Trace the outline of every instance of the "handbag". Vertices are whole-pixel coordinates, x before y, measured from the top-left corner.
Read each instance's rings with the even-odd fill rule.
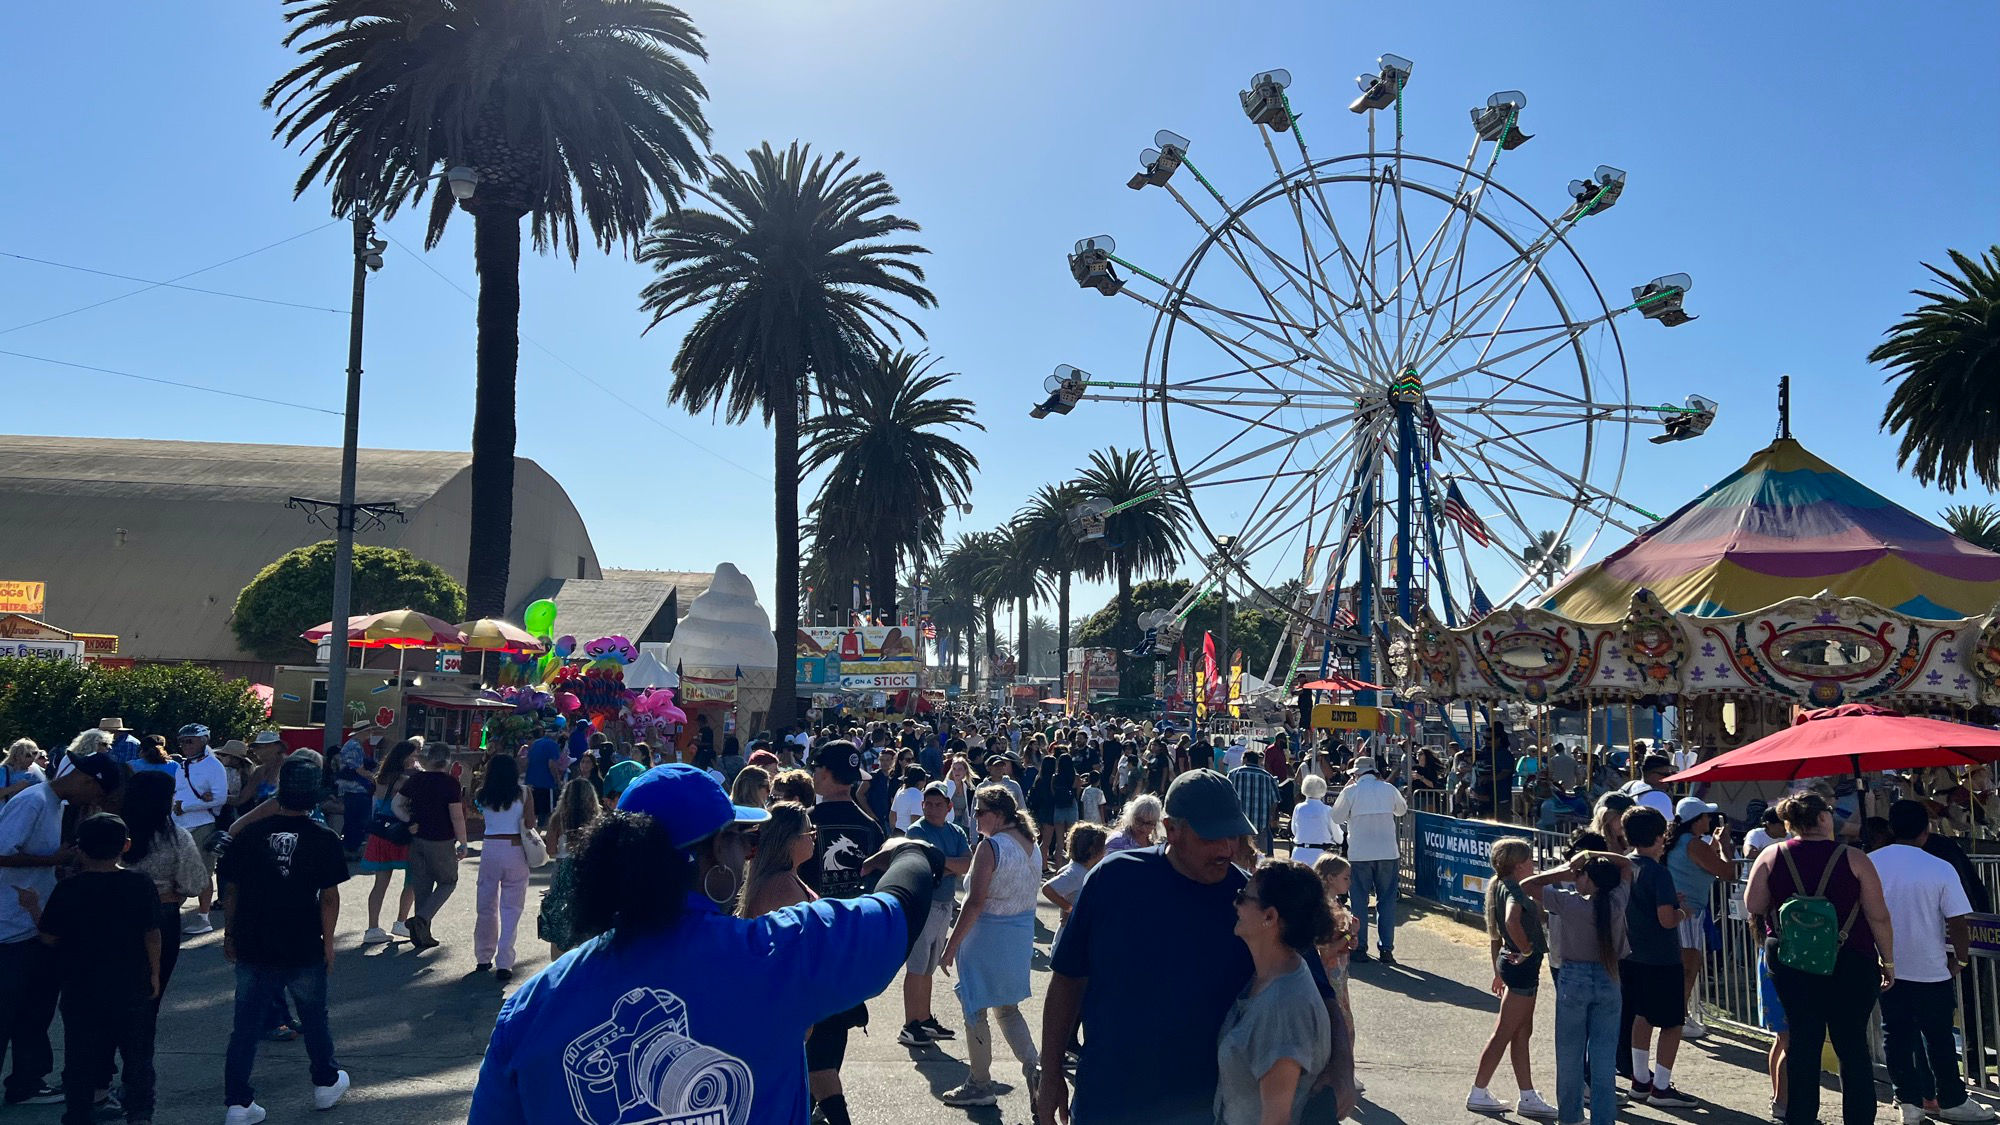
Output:
[[[408,846],[414,837],[410,824],[387,812],[373,813],[368,824],[367,831],[369,835],[381,838],[393,845]]]
[[[524,828],[520,834],[520,847],[529,869],[545,866],[551,858],[547,845],[540,833],[534,829]]]

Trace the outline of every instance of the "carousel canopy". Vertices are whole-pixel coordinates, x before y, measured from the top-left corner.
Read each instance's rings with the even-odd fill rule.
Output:
[[[1669,612],[1702,617],[1741,615],[1793,598],[1823,593],[1861,599],[1915,618],[1938,620],[1980,616],[2000,602],[2000,555],[1974,547],[1864,486],[1786,437],[1755,454],[1743,467],[1604,560],[1571,575],[1550,592],[1541,607],[1575,622],[1606,623],[1625,619],[1638,590],[1650,589]]]

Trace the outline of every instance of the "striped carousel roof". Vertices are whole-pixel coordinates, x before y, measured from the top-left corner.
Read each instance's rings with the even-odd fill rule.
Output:
[[[1624,618],[1635,590],[1649,588],[1669,610],[1702,617],[1749,613],[1791,597],[1827,593],[1863,599],[1917,618],[1952,619],[1985,614],[2000,600],[2000,555],[1971,545],[1878,494],[1807,451],[1795,440],[1783,437],[1753,456],[1743,467],[1601,562],[1575,572],[1550,592],[1541,606],[1573,620],[1604,623]]]

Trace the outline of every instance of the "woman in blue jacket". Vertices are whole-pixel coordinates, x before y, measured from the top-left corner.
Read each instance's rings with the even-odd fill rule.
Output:
[[[907,838],[892,840],[868,865],[883,870],[876,892],[858,899],[812,901],[747,920],[730,915],[756,825],[767,813],[736,806],[705,772],[683,764],[656,766],[627,786],[616,810],[599,820],[577,859],[573,918],[579,934],[597,934],[524,984],[502,1007],[481,1068],[469,1119],[477,1125],[568,1122],[601,1125],[700,1119],[735,1125],[805,1125],[811,1113],[803,1042],[810,1025],[875,997],[892,981],[924,924],[942,859],[931,846]]]

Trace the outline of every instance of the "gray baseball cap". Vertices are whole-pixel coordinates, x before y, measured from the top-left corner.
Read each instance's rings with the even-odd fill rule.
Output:
[[[1169,788],[1165,802],[1165,816],[1189,825],[1197,835],[1206,840],[1233,838],[1252,834],[1256,831],[1243,812],[1235,789],[1225,776],[1212,770],[1191,770],[1178,776]]]

